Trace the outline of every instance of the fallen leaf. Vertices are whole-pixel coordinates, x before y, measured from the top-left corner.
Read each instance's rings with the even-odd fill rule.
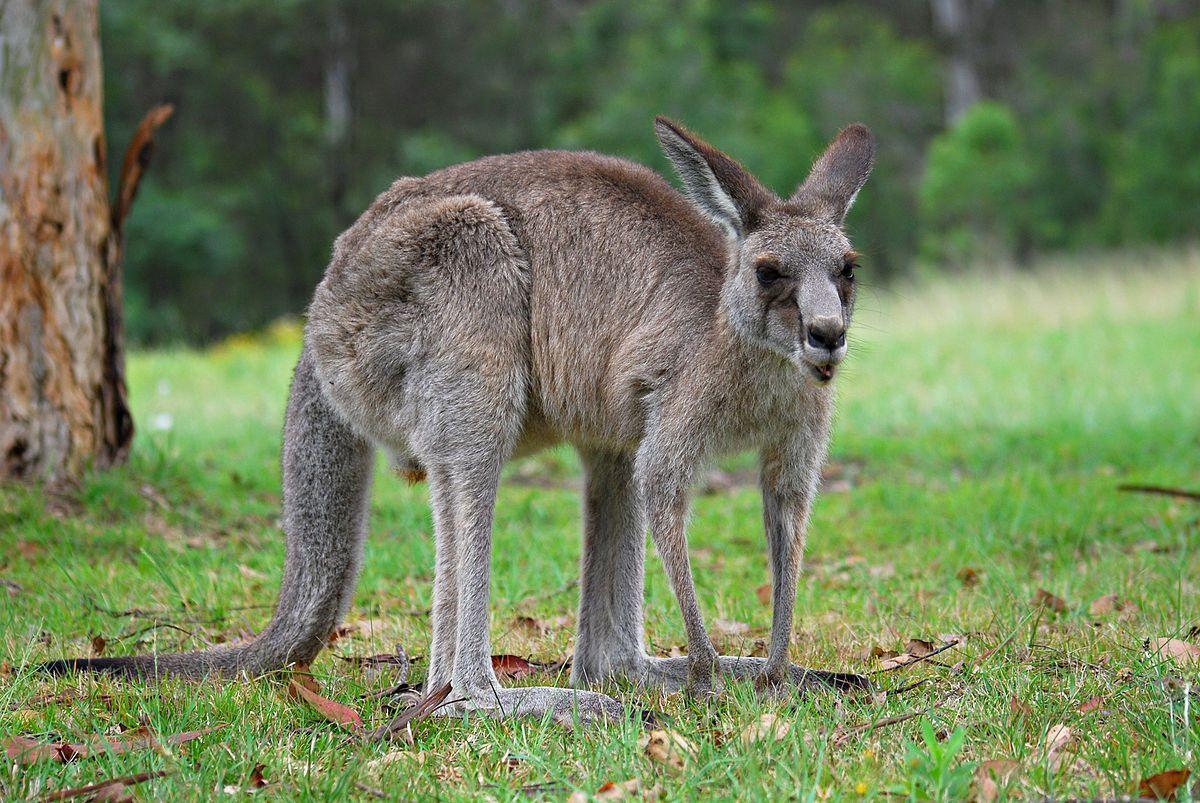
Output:
[[[1149,639],[1145,645],[1146,649],[1161,657],[1168,658],[1185,665],[1195,665],[1200,664],[1200,647],[1178,639],[1170,638]]]
[[[872,566],[868,568],[868,574],[871,578],[879,580],[893,578],[896,573],[896,568],[894,563],[890,561],[877,566]]]
[[[261,788],[269,785],[264,776],[265,765],[260,763],[255,765],[251,772],[250,776],[247,782],[248,788]]]
[[[1103,706],[1105,699],[1099,696],[1095,696],[1080,704],[1077,710],[1081,713],[1088,713],[1099,709]]]
[[[415,761],[421,761],[417,757],[419,754],[404,750],[395,750],[387,753],[379,757],[366,762],[365,769],[371,773],[376,773],[392,764],[406,760],[411,758]]]
[[[767,605],[771,602],[772,596],[772,586],[769,582],[758,587],[755,592],[759,602],[763,605]]]
[[[861,649],[855,656],[861,660],[882,659],[894,658],[900,654],[897,651],[884,649],[877,644],[872,643]]]
[[[789,732],[791,728],[790,723],[777,717],[775,713],[764,713],[754,722],[749,725],[741,734],[741,740],[746,744],[752,744],[761,740],[776,741],[783,739]]]
[[[1035,606],[1042,607],[1060,613],[1066,612],[1068,607],[1065,600],[1043,589],[1039,588],[1035,593],[1031,603]]]
[[[714,619],[714,631],[725,636],[730,636],[745,635],[749,633],[751,628],[748,624],[739,621],[720,618]]]
[[[93,655],[98,656],[102,656],[106,646],[106,640],[101,635],[94,635],[91,639],[91,643]]]
[[[970,566],[961,568],[957,573],[956,577],[964,587],[969,588],[976,586],[980,579],[980,571]]]
[[[552,631],[571,625],[571,615],[561,615],[548,620],[526,615],[514,617],[513,622],[514,627],[524,630],[533,635],[540,636]]]
[[[363,718],[353,709],[345,705],[324,697],[293,678],[289,682],[289,690],[307,703],[325,718],[337,724],[356,730],[363,728]]]
[[[321,693],[321,687],[311,673],[307,664],[296,664],[293,668],[289,684],[285,689],[285,695],[288,699],[297,700],[304,699],[293,688],[293,683],[306,689],[316,694]]]
[[[1009,704],[1010,711],[1018,716],[1029,717],[1034,713],[1032,707],[1027,703],[1014,695],[1010,697]]]
[[[881,663],[881,669],[885,671],[899,668],[912,663],[916,659],[911,654],[905,653],[900,653],[882,658]]]
[[[619,800],[634,797],[640,797],[647,800],[653,796],[646,793],[640,779],[635,778],[622,782],[608,782],[600,786],[593,794],[589,795],[581,790],[572,793],[568,798],[568,803],[586,803],[590,800]]]
[[[119,755],[141,749],[158,749],[161,745],[145,727],[125,731],[116,738],[97,737],[85,743],[42,743],[25,736],[13,736],[5,744],[5,755],[18,764],[31,764],[43,761],[65,763],[99,754]],[[165,744],[175,746],[187,743],[217,730],[224,726],[219,726],[200,730],[180,733],[166,738]]]
[[[932,642],[920,639],[914,638],[909,640],[905,650],[910,655],[917,658],[926,656],[931,654],[937,649],[937,645]]]
[[[1020,771],[1020,765],[1014,761],[1003,759],[983,761],[976,769],[974,777],[976,793],[976,798],[982,803],[992,803],[1000,797],[1001,788],[1008,785],[1011,781]]]
[[[1167,800],[1175,799],[1177,791],[1187,780],[1190,776],[1190,769],[1185,768],[1181,769],[1164,771],[1148,777],[1142,780],[1139,785],[1139,796],[1145,798],[1151,798]]]
[[[532,662],[520,656],[504,654],[502,655],[493,655],[491,659],[493,669],[499,679],[519,679],[533,674],[546,668],[546,665]]]
[[[1092,601],[1089,605],[1088,611],[1091,616],[1101,616],[1121,611],[1125,606],[1117,594],[1106,594]]]
[[[683,736],[673,731],[661,730],[654,730],[642,738],[641,744],[645,753],[652,759],[663,764],[673,771],[682,770],[686,763],[696,755],[695,747]]]
[[[267,575],[244,564],[239,564],[238,567],[239,573],[244,577],[251,580],[257,580],[259,581],[267,579]]]
[[[1046,740],[1046,757],[1052,769],[1057,771],[1067,758],[1064,754],[1072,748],[1074,740],[1074,734],[1071,728],[1064,724],[1059,723],[1051,726],[1047,731]]]

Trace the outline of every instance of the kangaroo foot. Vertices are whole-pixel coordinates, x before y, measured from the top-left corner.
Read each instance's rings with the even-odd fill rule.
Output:
[[[462,696],[451,693],[451,703],[437,710],[437,714],[460,715],[470,712],[502,718],[525,717],[539,719],[548,716],[555,723],[569,727],[576,724],[587,725],[619,722],[627,715],[625,707],[615,699],[607,695],[593,691],[543,686],[504,689],[497,687]]]
[[[749,680],[775,687],[799,690],[830,689],[845,691],[860,689],[869,690],[873,688],[869,680],[859,675],[810,669],[793,664],[789,665],[785,675],[765,679],[766,658],[745,656],[718,656],[715,668],[720,675],[737,680]],[[639,685],[670,693],[689,687],[689,662],[687,657],[658,658],[648,656],[621,670],[621,674]]]

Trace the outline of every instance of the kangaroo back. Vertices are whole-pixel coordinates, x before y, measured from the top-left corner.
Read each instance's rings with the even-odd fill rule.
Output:
[[[350,603],[356,583],[365,535],[373,461],[373,447],[356,435],[338,417],[322,393],[310,352],[305,348],[295,370],[287,409],[283,453],[283,524],[286,537],[286,556],[280,594],[272,620],[259,636],[247,644],[190,652],[113,658],[85,658],[54,661],[41,666],[41,670],[58,673],[76,670],[91,670],[136,677],[171,675],[191,677],[240,674],[258,675],[282,668],[291,663],[308,663],[317,655]]]

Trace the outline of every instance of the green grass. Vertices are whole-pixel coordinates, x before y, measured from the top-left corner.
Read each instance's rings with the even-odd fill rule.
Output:
[[[221,725],[220,731],[170,750],[96,756],[65,765],[4,766],[0,796],[24,797],[149,770],[173,773],[136,788],[143,797],[205,798],[246,781],[260,763],[271,795],[287,798],[368,797],[368,787],[398,798],[521,799],[532,793],[554,799],[635,778],[673,798],[961,797],[978,762],[1007,759],[1020,765],[1008,793],[1059,798],[1125,795],[1150,773],[1195,765],[1200,736],[1194,687],[1200,671],[1146,653],[1145,639],[1174,636],[1200,644],[1199,505],[1116,492],[1122,481],[1200,488],[1200,255],[1111,259],[1056,266],[1056,272],[970,276],[865,293],[855,331],[855,352],[844,376],[832,460],[841,476],[817,503],[797,608],[794,659],[807,665],[851,671],[879,669],[870,647],[903,650],[909,638],[965,637],[961,646],[912,667],[875,676],[886,687],[929,682],[887,698],[820,694],[784,704],[759,702],[750,688],[736,686],[711,706],[619,688],[618,697],[664,711],[697,753],[676,773],[644,754],[636,725],[573,732],[541,722],[434,720],[417,724],[414,745],[362,743],[297,702],[283,700],[274,682],[145,685],[90,678],[47,679],[22,670],[32,660],[91,653],[93,635],[106,639],[106,654],[200,646],[261,628],[273,603],[282,560],[277,455],[286,384],[297,346],[286,330],[206,351],[134,353],[128,369],[139,433],[130,465],[65,490],[7,487],[0,494],[0,661],[0,733],[77,740],[143,724],[162,735]],[[580,518],[573,490],[514,482],[504,486],[498,508],[492,608],[494,649],[548,662],[569,656],[573,635]],[[428,653],[428,618],[433,553],[426,490],[379,473],[366,564],[349,620],[368,624],[333,647],[338,654]],[[705,615],[748,624],[750,631],[714,637],[725,652],[761,652],[770,614],[755,592],[768,578],[756,490],[745,487],[697,498],[690,533]],[[326,693],[379,724],[388,714],[362,693],[391,683],[325,653],[313,667]],[[679,618],[657,558],[650,557],[647,596],[648,643],[662,654],[685,642]],[[566,484],[578,475],[573,455],[556,450],[510,470]],[[740,733],[768,710],[792,725],[785,737],[744,744]],[[1048,756],[1047,733],[1061,723],[1073,731],[1072,753]],[[570,620],[538,635],[514,621],[525,614],[549,621],[566,614]],[[1092,616],[1088,604],[1104,594],[1119,594],[1125,610]],[[1030,604],[1042,587],[1067,601],[1061,614]],[[911,713],[920,716],[873,728],[851,728]],[[733,473],[754,463],[743,455],[723,465]],[[978,575],[973,587],[958,578],[968,567]],[[45,697],[63,690],[74,699],[47,703]]]

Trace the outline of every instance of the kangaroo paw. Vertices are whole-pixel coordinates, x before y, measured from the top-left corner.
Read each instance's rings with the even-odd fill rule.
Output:
[[[613,697],[593,691],[540,686],[504,689],[499,687],[470,694],[439,709],[436,714],[461,715],[469,712],[502,718],[529,718],[540,719],[548,716],[555,723],[568,727],[578,724],[586,726],[619,722],[628,715],[624,706]]]
[[[736,680],[746,680],[777,687],[798,690],[832,689],[843,692],[858,689],[870,690],[874,687],[864,676],[810,669],[793,664],[788,667],[786,674],[772,678],[763,678],[766,665],[766,658],[743,656],[720,656],[717,660],[717,670],[720,675]],[[687,688],[689,684],[689,663],[686,656],[670,658],[645,657],[620,672],[637,684],[669,693]]]

